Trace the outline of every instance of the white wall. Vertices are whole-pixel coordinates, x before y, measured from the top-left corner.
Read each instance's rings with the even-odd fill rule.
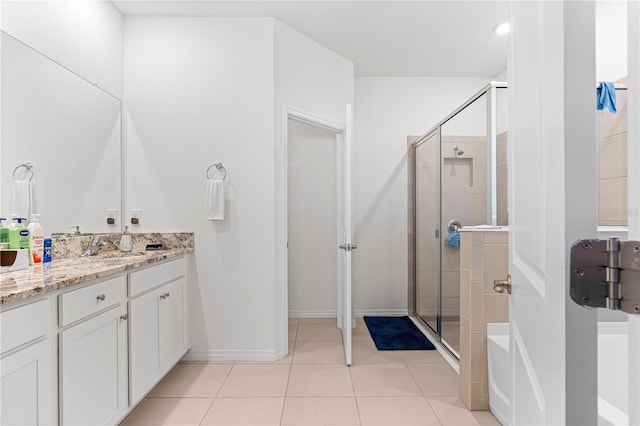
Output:
[[[180,18],[126,17],[125,24],[126,187],[125,209],[142,209],[142,225],[133,231],[194,231],[196,239],[192,300],[193,349],[188,356],[192,359],[274,359],[286,354],[287,307],[284,280],[284,194],[283,143],[281,133],[283,103],[337,120],[344,118],[345,104],[353,101],[353,67],[351,63],[271,18]],[[218,223],[207,222],[205,216],[205,169],[214,162],[222,162],[227,170],[227,208],[225,221]]]
[[[504,69],[492,78],[493,81],[503,82],[507,82],[508,76],[508,69],[506,68]]]
[[[274,242],[273,80],[273,20],[269,18],[166,18],[126,17],[125,24],[126,183],[127,187],[126,208],[142,208],[142,225],[133,231],[195,231],[195,265],[192,271],[192,357],[206,359],[235,358],[274,359]],[[224,222],[208,222],[205,215],[206,168],[215,162],[222,162],[227,171],[226,183],[227,203]]]
[[[596,1],[596,81],[615,81],[627,76],[628,72],[627,68],[628,58],[627,48],[628,44],[627,35],[627,1]]]
[[[1,25],[3,30],[42,53],[121,99],[123,90],[123,18],[119,11],[108,1],[4,1],[0,2]]]
[[[407,312],[407,171],[406,167],[407,135],[418,135],[427,131],[490,81],[487,78],[421,77],[357,77],[355,81],[355,128],[354,159],[354,216],[355,238],[358,248],[353,257],[354,265],[354,308],[356,315],[369,314],[401,314]]]
[[[276,272],[276,311],[279,316],[276,329],[279,350],[285,351],[287,341],[285,334],[287,319],[287,306],[285,294],[285,269],[286,243],[284,239],[285,186],[284,177],[284,148],[282,134],[284,105],[294,107],[336,123],[345,123],[346,115],[346,104],[354,104],[354,94],[353,63],[338,55],[275,19],[274,26],[275,54],[274,58],[275,76],[274,122],[275,126],[275,240],[274,244]]]
[[[329,130],[289,119],[288,128],[288,296],[289,317],[336,317],[337,295],[336,287],[338,243],[337,223],[336,134]]]

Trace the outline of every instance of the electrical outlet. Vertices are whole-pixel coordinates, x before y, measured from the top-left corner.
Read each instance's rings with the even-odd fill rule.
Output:
[[[110,226],[114,226],[118,224],[117,215],[117,209],[107,209],[106,212],[106,223]]]
[[[131,214],[130,219],[131,225],[137,226],[141,225],[141,209],[131,209]]]

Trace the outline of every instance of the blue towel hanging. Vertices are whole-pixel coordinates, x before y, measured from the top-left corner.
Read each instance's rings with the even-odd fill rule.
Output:
[[[455,231],[450,233],[449,234],[445,239],[445,244],[455,249],[459,249],[460,245],[460,236],[459,232]]]
[[[616,103],[616,93],[614,83],[608,82],[600,82],[598,85],[596,90],[597,94],[597,110],[603,110],[606,106],[610,112],[615,114],[617,112]]]

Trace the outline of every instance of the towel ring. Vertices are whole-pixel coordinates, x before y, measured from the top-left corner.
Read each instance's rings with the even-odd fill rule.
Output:
[[[32,179],[34,175],[33,168],[33,164],[31,163],[22,163],[15,167],[13,171],[13,178],[15,182],[16,178],[16,174],[19,169],[24,168],[29,172],[29,176],[28,181],[30,182]]]
[[[225,180],[227,174],[226,170],[222,164],[223,163],[215,163],[208,167],[206,174],[207,179],[212,179],[212,178],[209,174],[210,170],[214,167],[216,168],[218,172],[222,174],[222,180]]]

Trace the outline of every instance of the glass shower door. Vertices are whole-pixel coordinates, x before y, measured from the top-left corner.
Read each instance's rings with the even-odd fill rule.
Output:
[[[439,197],[439,180],[440,136],[438,131],[425,137],[416,143],[415,158],[415,218],[416,258],[415,273],[416,291],[415,308],[416,312],[429,327],[436,333],[440,334],[440,249],[438,225],[440,208]]]
[[[441,127],[441,228],[442,232],[441,249],[441,339],[455,354],[459,355],[460,339],[460,237],[457,231],[460,227],[490,223],[491,212],[490,191],[491,174],[488,167],[487,108],[487,95],[483,94],[462,109]]]

